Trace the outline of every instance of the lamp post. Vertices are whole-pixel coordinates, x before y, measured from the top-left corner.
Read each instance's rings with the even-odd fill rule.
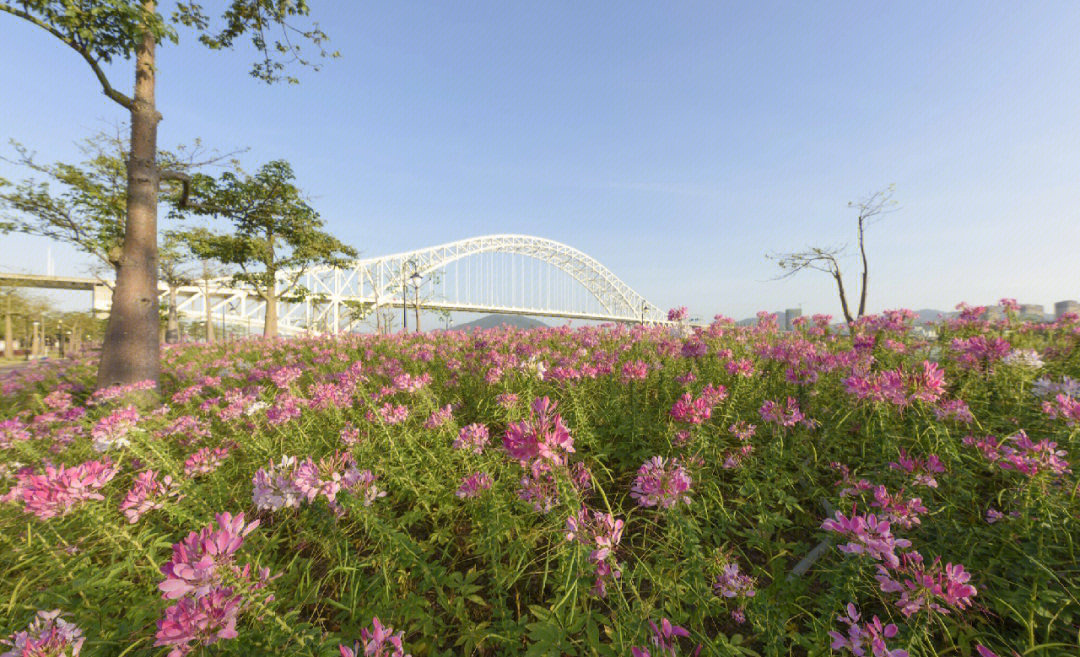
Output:
[[[641,305],[641,321],[640,323],[642,327],[644,324],[645,319],[645,315],[647,308],[647,303],[643,301]]]
[[[418,288],[419,284],[422,279],[418,272],[414,271],[409,280],[411,281],[414,286],[415,310],[415,332],[420,332],[419,309],[419,301]]]

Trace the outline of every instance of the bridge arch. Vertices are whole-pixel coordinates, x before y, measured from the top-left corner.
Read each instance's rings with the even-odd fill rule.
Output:
[[[312,325],[321,325],[333,332],[341,331],[342,318],[349,315],[346,306],[359,302],[374,311],[387,306],[400,306],[403,302],[401,289],[403,276],[414,272],[426,278],[452,264],[487,254],[502,254],[531,258],[561,271],[579,284],[597,303],[587,311],[579,308],[539,308],[515,306],[506,303],[480,304],[427,300],[420,306],[425,309],[534,315],[609,321],[634,321],[663,322],[665,318],[660,311],[596,259],[573,247],[551,239],[519,234],[497,234],[470,238],[424,248],[354,261],[343,267],[318,267],[303,273],[302,284],[312,295],[302,303],[284,305],[279,311],[279,327],[283,333],[311,330]],[[216,279],[208,286],[203,282],[183,289],[182,313],[195,317],[208,302],[215,312],[225,312],[233,322],[262,318],[266,306],[248,291],[232,289],[227,279]],[[205,289],[211,289],[210,300],[197,300]],[[295,273],[281,272],[280,279],[291,278]]]

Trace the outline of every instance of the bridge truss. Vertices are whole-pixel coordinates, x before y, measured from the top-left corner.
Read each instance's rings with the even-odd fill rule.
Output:
[[[335,333],[353,330],[379,312],[389,316],[389,309],[403,309],[412,315],[418,306],[423,312],[466,312],[526,315],[600,321],[662,323],[667,317],[599,262],[573,247],[548,239],[523,235],[488,235],[385,256],[358,260],[343,268],[318,267],[301,274],[300,284],[306,293],[302,300],[278,303],[280,333]],[[236,288],[228,277],[202,281],[178,289],[178,312],[187,319],[205,319],[208,305],[213,320],[260,329],[265,315],[265,302],[250,289]],[[280,286],[293,277],[288,271],[279,274]]]

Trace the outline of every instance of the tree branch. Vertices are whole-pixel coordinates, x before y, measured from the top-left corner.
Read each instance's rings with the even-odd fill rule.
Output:
[[[171,170],[163,170],[159,172],[159,180],[168,180],[180,182],[182,186],[182,190],[178,205],[182,209],[192,209],[189,204],[192,180],[190,175],[181,171]]]
[[[27,12],[6,4],[0,4],[0,10],[26,20],[47,31],[77,52],[89,65],[102,86],[105,95],[123,107],[131,111],[134,105],[133,99],[116,90],[112,87],[100,65],[88,52],[72,39],[47,23]]]

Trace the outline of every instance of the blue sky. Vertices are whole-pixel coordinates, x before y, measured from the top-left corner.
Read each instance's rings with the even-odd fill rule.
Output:
[[[299,70],[300,85],[267,86],[247,76],[252,52],[208,52],[182,30],[180,44],[159,49],[160,146],[167,147],[199,138],[220,149],[250,147],[242,158],[248,168],[279,157],[290,161],[331,231],[369,257],[489,233],[525,233],[563,241],[593,256],[658,306],[688,305],[694,314],[742,317],[790,306],[840,315],[835,290],[827,276],[811,272],[780,282],[766,252],[854,241],[854,215],[845,204],[893,182],[902,208],[869,230],[870,309],[952,307],[958,302],[991,303],[1004,296],[1046,305],[1080,296],[1080,4],[1076,3],[605,3],[313,3],[313,13],[342,55],[318,72]],[[76,159],[75,141],[124,117],[101,93],[86,64],[43,32],[7,15],[0,20],[0,137],[15,137],[47,159]],[[43,272],[46,242],[21,236],[0,237],[0,269]],[[89,259],[54,246],[57,273],[81,273]],[[124,61],[109,69],[115,86],[130,90],[133,67]],[[19,178],[19,171],[0,161],[0,177]],[[854,259],[846,261],[849,288],[856,284]]]

